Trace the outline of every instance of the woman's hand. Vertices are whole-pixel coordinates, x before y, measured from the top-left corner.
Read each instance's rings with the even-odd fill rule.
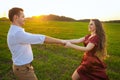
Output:
[[[66,48],[71,47],[72,44],[68,41],[65,46]]]
[[[64,47],[66,45],[67,41],[68,40],[61,40],[61,42],[63,45]]]

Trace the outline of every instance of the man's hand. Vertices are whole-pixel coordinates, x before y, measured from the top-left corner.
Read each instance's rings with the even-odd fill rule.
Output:
[[[65,46],[66,48],[71,47],[72,44],[68,41]]]
[[[64,47],[66,45],[67,41],[68,40],[61,40],[61,42],[63,45]]]

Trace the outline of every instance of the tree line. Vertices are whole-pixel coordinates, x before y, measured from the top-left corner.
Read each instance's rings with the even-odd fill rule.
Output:
[[[82,19],[76,20],[72,18],[64,16],[60,16],[52,14],[48,14],[50,15],[43,15],[37,16],[27,17],[26,20],[33,21],[66,21],[71,22],[69,21],[74,22],[72,21],[77,22],[89,22],[91,20],[89,19]],[[112,20],[108,21],[102,21],[105,22],[111,22],[120,23],[120,20]],[[0,21],[8,21],[8,18],[4,17],[2,17],[1,19],[0,17]]]

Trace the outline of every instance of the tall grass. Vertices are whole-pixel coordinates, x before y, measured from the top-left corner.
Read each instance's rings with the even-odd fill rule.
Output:
[[[40,45],[36,44],[38,45],[32,45],[33,52],[34,54],[34,58],[33,65],[35,69],[35,72],[39,80],[71,80],[71,76],[74,71],[79,65],[81,61],[83,54],[83,52],[72,49],[67,48],[67,49],[60,45],[50,44],[44,44]],[[62,39],[68,39],[79,38],[84,36],[89,33],[87,28],[88,22],[62,22],[52,21],[50,22],[26,22],[25,26],[24,27],[27,32],[35,33],[38,34],[42,34]],[[119,55],[120,49],[120,45],[119,47],[120,41],[120,35],[119,37],[120,31],[119,33],[120,27],[120,23],[103,23],[104,25],[107,36],[107,38],[108,46],[107,44],[108,49],[108,53],[110,56],[109,58],[105,60],[106,63],[108,67],[107,68],[107,73],[110,79],[111,80],[120,80],[120,68],[119,70],[120,64],[120,53]],[[7,46],[6,39],[6,38],[10,23],[6,21],[2,22],[1,20],[0,23],[0,80],[16,80],[15,76],[13,74],[12,69],[12,65],[11,54]]]

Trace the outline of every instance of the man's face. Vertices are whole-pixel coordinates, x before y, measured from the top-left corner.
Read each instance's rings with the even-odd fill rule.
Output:
[[[17,18],[16,19],[17,23],[21,26],[22,26],[26,23],[25,22],[24,23],[25,19],[23,11],[20,11],[20,13],[17,17],[16,15]]]

